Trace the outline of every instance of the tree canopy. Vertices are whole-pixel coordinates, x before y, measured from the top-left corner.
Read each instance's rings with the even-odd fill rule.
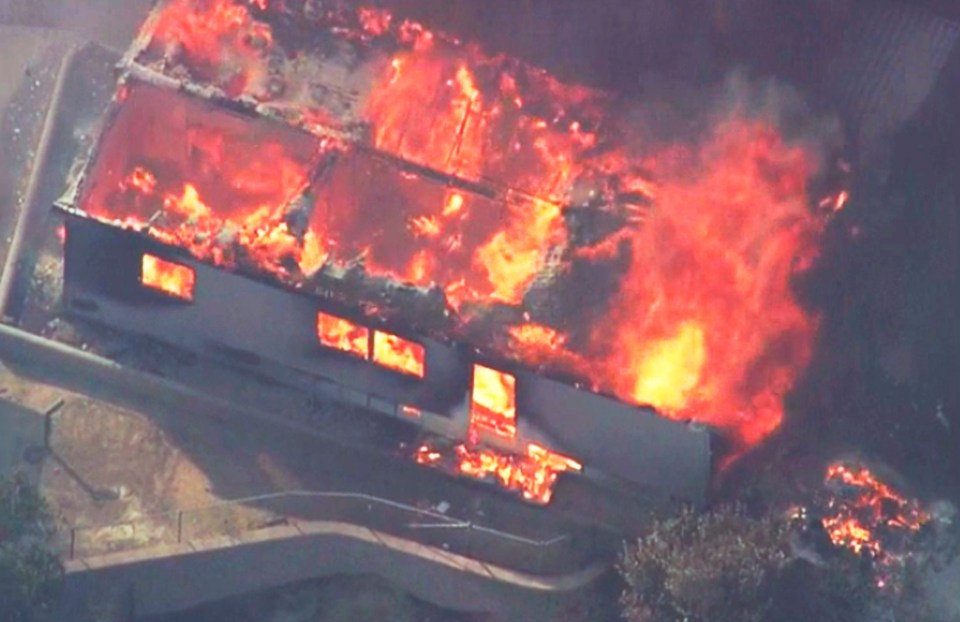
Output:
[[[54,523],[48,507],[41,495],[24,477],[16,476],[12,478],[0,478],[0,620],[7,622],[40,622],[49,618],[58,597],[63,574],[63,569],[54,545]]]

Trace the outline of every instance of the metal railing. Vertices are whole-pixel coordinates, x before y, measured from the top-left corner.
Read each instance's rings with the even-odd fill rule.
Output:
[[[146,514],[135,519],[98,526],[75,526],[65,531],[64,554],[68,559],[87,557],[222,536],[234,536],[269,527],[315,521],[341,522],[369,529],[374,533],[388,534],[477,560],[518,571],[546,576],[567,573],[582,569],[603,557],[608,548],[599,546],[597,534],[591,530],[553,535],[539,541],[449,516],[434,509],[423,509],[364,494],[343,492],[289,491],[231,500],[192,509]]]

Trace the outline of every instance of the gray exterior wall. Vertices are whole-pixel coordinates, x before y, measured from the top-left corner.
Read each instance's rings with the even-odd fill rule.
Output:
[[[449,420],[448,434],[461,441],[465,432],[474,353],[468,348],[393,330],[403,337],[421,343],[426,349],[425,379],[406,377],[340,352],[321,348],[314,335],[317,310],[350,317],[343,309],[332,308],[328,302],[200,263],[178,248],[165,245],[135,233],[68,212],[65,252],[64,306],[69,312],[130,333],[146,335],[201,355],[217,357],[299,387],[306,377],[360,404],[384,403],[388,415],[391,403],[412,405]],[[586,468],[630,482],[667,499],[700,503],[704,498],[710,474],[710,433],[664,418],[649,409],[636,407],[513,367],[506,370],[517,376],[517,415],[519,434],[509,449],[524,453],[527,442],[535,442],[580,461]],[[145,251],[192,267],[197,275],[193,301],[188,303],[144,288],[139,282],[141,256]]]
[[[591,467],[658,492],[675,500],[701,500],[708,485],[711,467],[710,438],[706,430],[666,419],[649,408],[635,406],[578,389],[569,385],[523,371],[517,378],[517,408],[533,425],[559,446]]]
[[[190,351],[222,358],[255,369],[271,361],[400,403],[443,414],[463,399],[471,369],[449,345],[407,334],[400,335],[422,344],[426,351],[426,379],[420,380],[384,369],[353,356],[321,346],[316,337],[316,315],[319,310],[345,317],[349,315],[319,300],[227,272],[199,262],[179,249],[157,244],[138,235],[91,220],[68,216],[68,232],[65,250],[65,306],[69,311],[127,332],[145,334]],[[139,284],[140,259],[144,250],[192,268],[196,276],[194,300],[189,304],[149,290]]]

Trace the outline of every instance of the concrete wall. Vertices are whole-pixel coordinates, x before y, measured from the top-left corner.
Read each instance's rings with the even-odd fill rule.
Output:
[[[546,578],[535,577],[476,562],[444,551],[348,524],[319,522],[269,528],[232,538],[225,537],[68,562],[63,606],[65,612],[81,612],[103,594],[124,594],[135,616],[145,616],[174,612],[235,595],[274,588],[296,582],[338,574],[376,574],[418,598],[452,610],[496,613],[513,620],[535,620],[542,617],[563,593],[588,585],[606,569],[598,565],[567,576]]]

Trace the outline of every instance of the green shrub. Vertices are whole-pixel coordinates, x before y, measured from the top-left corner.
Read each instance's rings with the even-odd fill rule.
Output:
[[[626,585],[620,600],[623,618],[630,622],[854,622],[877,619],[876,613],[895,609],[913,589],[878,589],[877,571],[870,559],[843,548],[834,548],[816,528],[802,536],[799,524],[782,517],[753,518],[737,508],[723,508],[702,515],[687,509],[676,518],[656,523],[650,534],[625,548],[619,568]],[[820,537],[819,554],[812,544],[800,544]],[[897,620],[921,621],[908,615]]]
[[[24,478],[16,477],[11,480],[0,479],[0,620],[7,622],[33,622],[48,619],[50,614],[58,599],[63,570],[53,546],[54,527],[50,513],[41,495]]]
[[[657,523],[650,534],[627,548],[621,558],[620,570],[627,586],[621,598],[624,618],[630,622],[762,622],[772,606],[770,583],[790,556],[789,525],[787,521],[770,518],[752,519],[737,508],[723,508],[715,512],[700,514],[685,509],[678,517]]]

